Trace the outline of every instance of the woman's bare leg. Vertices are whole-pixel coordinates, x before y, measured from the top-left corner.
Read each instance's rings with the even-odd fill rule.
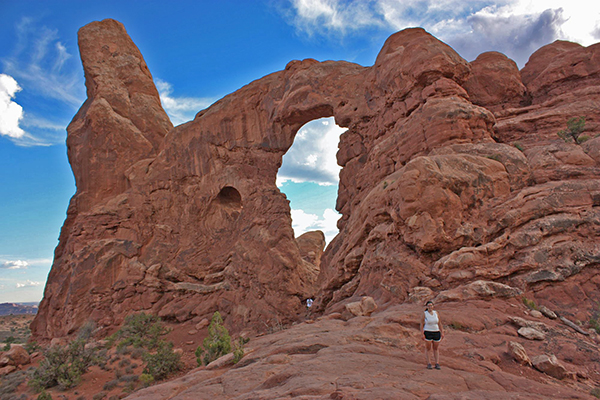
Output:
[[[426,355],[427,363],[430,364],[431,364],[430,358],[430,354],[432,350],[432,341],[427,341],[425,342],[426,346]]]
[[[436,364],[439,364],[439,344],[441,343],[437,342],[433,342],[433,351],[434,359]],[[429,357],[428,358],[429,360]]]

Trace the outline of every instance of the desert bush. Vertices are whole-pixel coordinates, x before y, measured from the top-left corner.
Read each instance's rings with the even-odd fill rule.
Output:
[[[53,399],[51,395],[45,391],[43,391],[38,395],[37,400],[51,400]]]
[[[115,379],[105,383],[102,390],[109,391],[118,386],[119,380]]]
[[[122,359],[118,364],[119,367],[125,367],[131,364],[131,361],[129,359],[125,358],[126,359]]]
[[[143,360],[146,362],[146,366],[143,372],[152,376],[156,380],[162,380],[172,373],[178,371],[182,368],[182,364],[180,360],[180,354],[174,353],[173,350],[173,343],[169,342],[164,342],[160,341],[155,353],[146,353]]]
[[[585,139],[585,137],[580,136],[583,131],[585,127],[585,117],[573,117],[567,121],[567,129],[558,132],[558,136],[567,142],[573,141],[573,142],[578,144],[590,138]]]
[[[85,345],[85,340],[78,339],[65,346],[57,345],[50,348],[44,353],[45,358],[40,363],[38,367],[33,373],[29,382],[32,387],[37,390],[41,390],[56,386],[66,389],[76,386],[79,382],[82,374],[86,372],[90,366],[98,362],[96,350],[91,348],[86,350]]]
[[[96,331],[97,327],[95,322],[90,320],[83,324],[79,330],[77,334],[77,339],[81,339],[87,341],[92,338],[94,334]]]
[[[24,371],[16,371],[12,373],[4,376],[0,380],[0,399],[8,398],[12,397],[10,395],[16,391],[18,387],[26,380],[27,376]]]
[[[233,353],[234,357],[233,360],[234,364],[237,364],[243,357],[245,353],[244,350],[244,346],[247,342],[248,344],[249,339],[241,337],[239,337],[237,341],[234,344],[234,348]]]
[[[231,338],[227,329],[223,324],[223,320],[219,312],[217,310],[213,315],[211,322],[208,328],[208,335],[204,340],[202,346],[198,346],[195,352],[197,359],[198,365],[202,365],[202,361],[206,365],[231,351]]]
[[[590,392],[590,394],[596,397],[596,398],[600,398],[600,388],[593,388]]]
[[[24,345],[24,349],[30,354],[31,354],[37,351],[41,350],[41,348],[38,344],[37,342],[33,341],[31,342],[29,342]]]
[[[138,360],[142,358],[145,352],[142,348],[134,348],[131,352],[131,357],[134,359]]]
[[[163,326],[158,316],[142,312],[137,314],[132,314],[126,317],[122,327],[108,338],[111,347],[117,340],[119,348],[130,346],[137,348],[146,348],[151,350],[157,348],[162,337],[170,331]]]
[[[152,375],[144,373],[142,373],[139,377],[139,381],[141,382],[143,387],[147,387],[148,386],[154,382],[154,379]]]
[[[527,297],[523,297],[522,300],[524,305],[528,308],[532,310],[537,310],[537,305],[536,305],[534,300],[528,299]]]
[[[11,346],[12,343],[16,343],[17,341],[16,337],[10,336],[6,338],[4,342],[5,342],[5,346],[3,347],[3,351],[7,351],[10,350]]]
[[[596,333],[600,334],[600,302],[597,306],[597,309],[593,312],[591,317],[590,318],[589,323],[592,329],[593,329],[597,332]]]
[[[136,375],[124,375],[118,380],[121,382],[137,382],[139,379],[140,378]]]

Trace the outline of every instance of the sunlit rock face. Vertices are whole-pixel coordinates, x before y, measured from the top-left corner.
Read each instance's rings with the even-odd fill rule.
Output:
[[[199,113],[194,120],[174,128],[167,118],[144,60],[120,23],[109,19],[82,27],[79,40],[89,97],[68,127],[68,152],[77,185],[60,238],[40,309],[31,330],[40,339],[69,335],[90,318],[109,330],[120,324],[128,313],[144,310],[180,324],[209,316],[218,309],[233,330],[261,331],[274,322],[301,320],[305,312],[304,299],[315,298],[314,312],[340,311],[348,303],[369,295],[380,305],[405,302],[413,287],[429,288],[434,294],[477,281],[497,281],[520,290],[534,290],[539,298],[552,298],[557,308],[570,309],[577,291],[581,308],[590,307],[600,284],[597,268],[600,255],[600,139],[594,138],[600,117],[598,60],[600,48],[558,42],[540,49],[521,72],[510,59],[496,53],[482,55],[470,65],[448,46],[421,29],[407,29],[389,37],[372,68],[345,62],[291,61],[285,69],[252,82]],[[312,119],[333,116],[347,131],[341,135],[337,161],[342,166],[337,203],[340,233],[323,252],[321,236],[294,239],[288,201],[275,185],[277,171],[299,128]],[[565,143],[556,134],[572,116],[586,116],[585,134],[593,138],[583,144]]]

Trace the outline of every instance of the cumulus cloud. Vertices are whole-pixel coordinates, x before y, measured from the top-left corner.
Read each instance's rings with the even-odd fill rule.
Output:
[[[279,186],[284,180],[290,180],[294,182],[314,182],[324,185],[338,185],[340,167],[337,163],[336,154],[338,149],[339,137],[346,129],[336,125],[333,118],[325,118],[312,121],[302,127],[297,133],[292,146],[285,155],[277,178]]]
[[[1,268],[8,269],[25,269],[30,265],[28,261],[22,260],[11,260],[9,261],[5,261],[1,264]]]
[[[189,97],[177,97],[173,96],[173,89],[171,84],[165,81],[158,79],[155,82],[160,96],[161,102],[165,111],[168,115],[175,126],[192,120],[199,111],[206,108],[214,102],[214,99]]]
[[[497,1],[481,0],[470,1],[456,0],[375,0],[365,2],[361,0],[290,0],[289,22],[306,35],[341,35],[362,34],[365,28],[375,28],[389,33],[409,27],[420,26],[455,48],[464,58],[471,59],[479,55],[473,53],[493,50],[503,52],[522,66],[532,51],[557,39],[571,40],[588,46],[600,38],[600,2],[590,2],[586,0],[572,0],[568,2],[561,0],[534,1],[526,0],[501,0]]]
[[[471,32],[464,34],[458,34],[449,38],[448,42],[466,59],[473,60],[481,53],[493,49],[508,55],[522,67],[531,54],[536,50],[562,36],[561,26],[566,20],[563,16],[563,9],[554,10],[548,9],[538,14],[522,15],[500,15],[493,12],[494,10],[485,9],[467,18],[468,23],[471,27]]]
[[[327,244],[338,234],[337,222],[340,217],[339,213],[332,209],[325,209],[322,216],[308,213],[302,210],[291,209],[292,227],[294,230],[295,236],[297,237],[308,231],[321,230],[325,235]]]
[[[37,281],[26,280],[25,282],[17,282],[16,285],[17,288],[21,288],[36,287],[40,286],[44,283]]]
[[[13,77],[5,74],[0,74],[0,135],[4,135],[13,138],[20,138],[26,133],[20,128],[19,124],[23,117],[23,109],[20,105],[13,101],[16,93],[21,90],[21,88]]]

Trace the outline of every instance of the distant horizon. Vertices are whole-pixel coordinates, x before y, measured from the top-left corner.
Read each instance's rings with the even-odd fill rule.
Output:
[[[175,125],[191,120],[195,114],[223,97],[264,76],[283,69],[290,61],[311,58],[321,61],[342,60],[371,67],[388,36],[406,28],[420,26],[453,48],[469,62],[485,51],[499,51],[512,58],[521,69],[533,51],[558,39],[567,40],[587,45],[600,41],[600,3],[589,4],[583,0],[534,2],[527,0],[511,0],[466,2],[451,0],[440,3],[422,0],[406,3],[388,0],[359,1],[349,0],[221,1],[181,1],[168,5],[154,1],[139,3],[111,0],[83,3],[73,0],[54,2],[32,0],[24,2],[0,2],[0,78],[0,207],[3,211],[0,218],[0,301],[16,303],[41,300],[70,199],[75,192],[75,182],[67,158],[66,127],[86,99],[83,71],[77,48],[77,30],[90,22],[110,18],[122,23],[141,52],[153,76],[165,110]],[[335,234],[338,215],[335,210],[339,166],[334,161],[340,129],[329,119],[314,121],[300,130],[284,159],[277,182],[290,201],[292,219],[296,237],[307,230],[322,229],[329,241]]]

